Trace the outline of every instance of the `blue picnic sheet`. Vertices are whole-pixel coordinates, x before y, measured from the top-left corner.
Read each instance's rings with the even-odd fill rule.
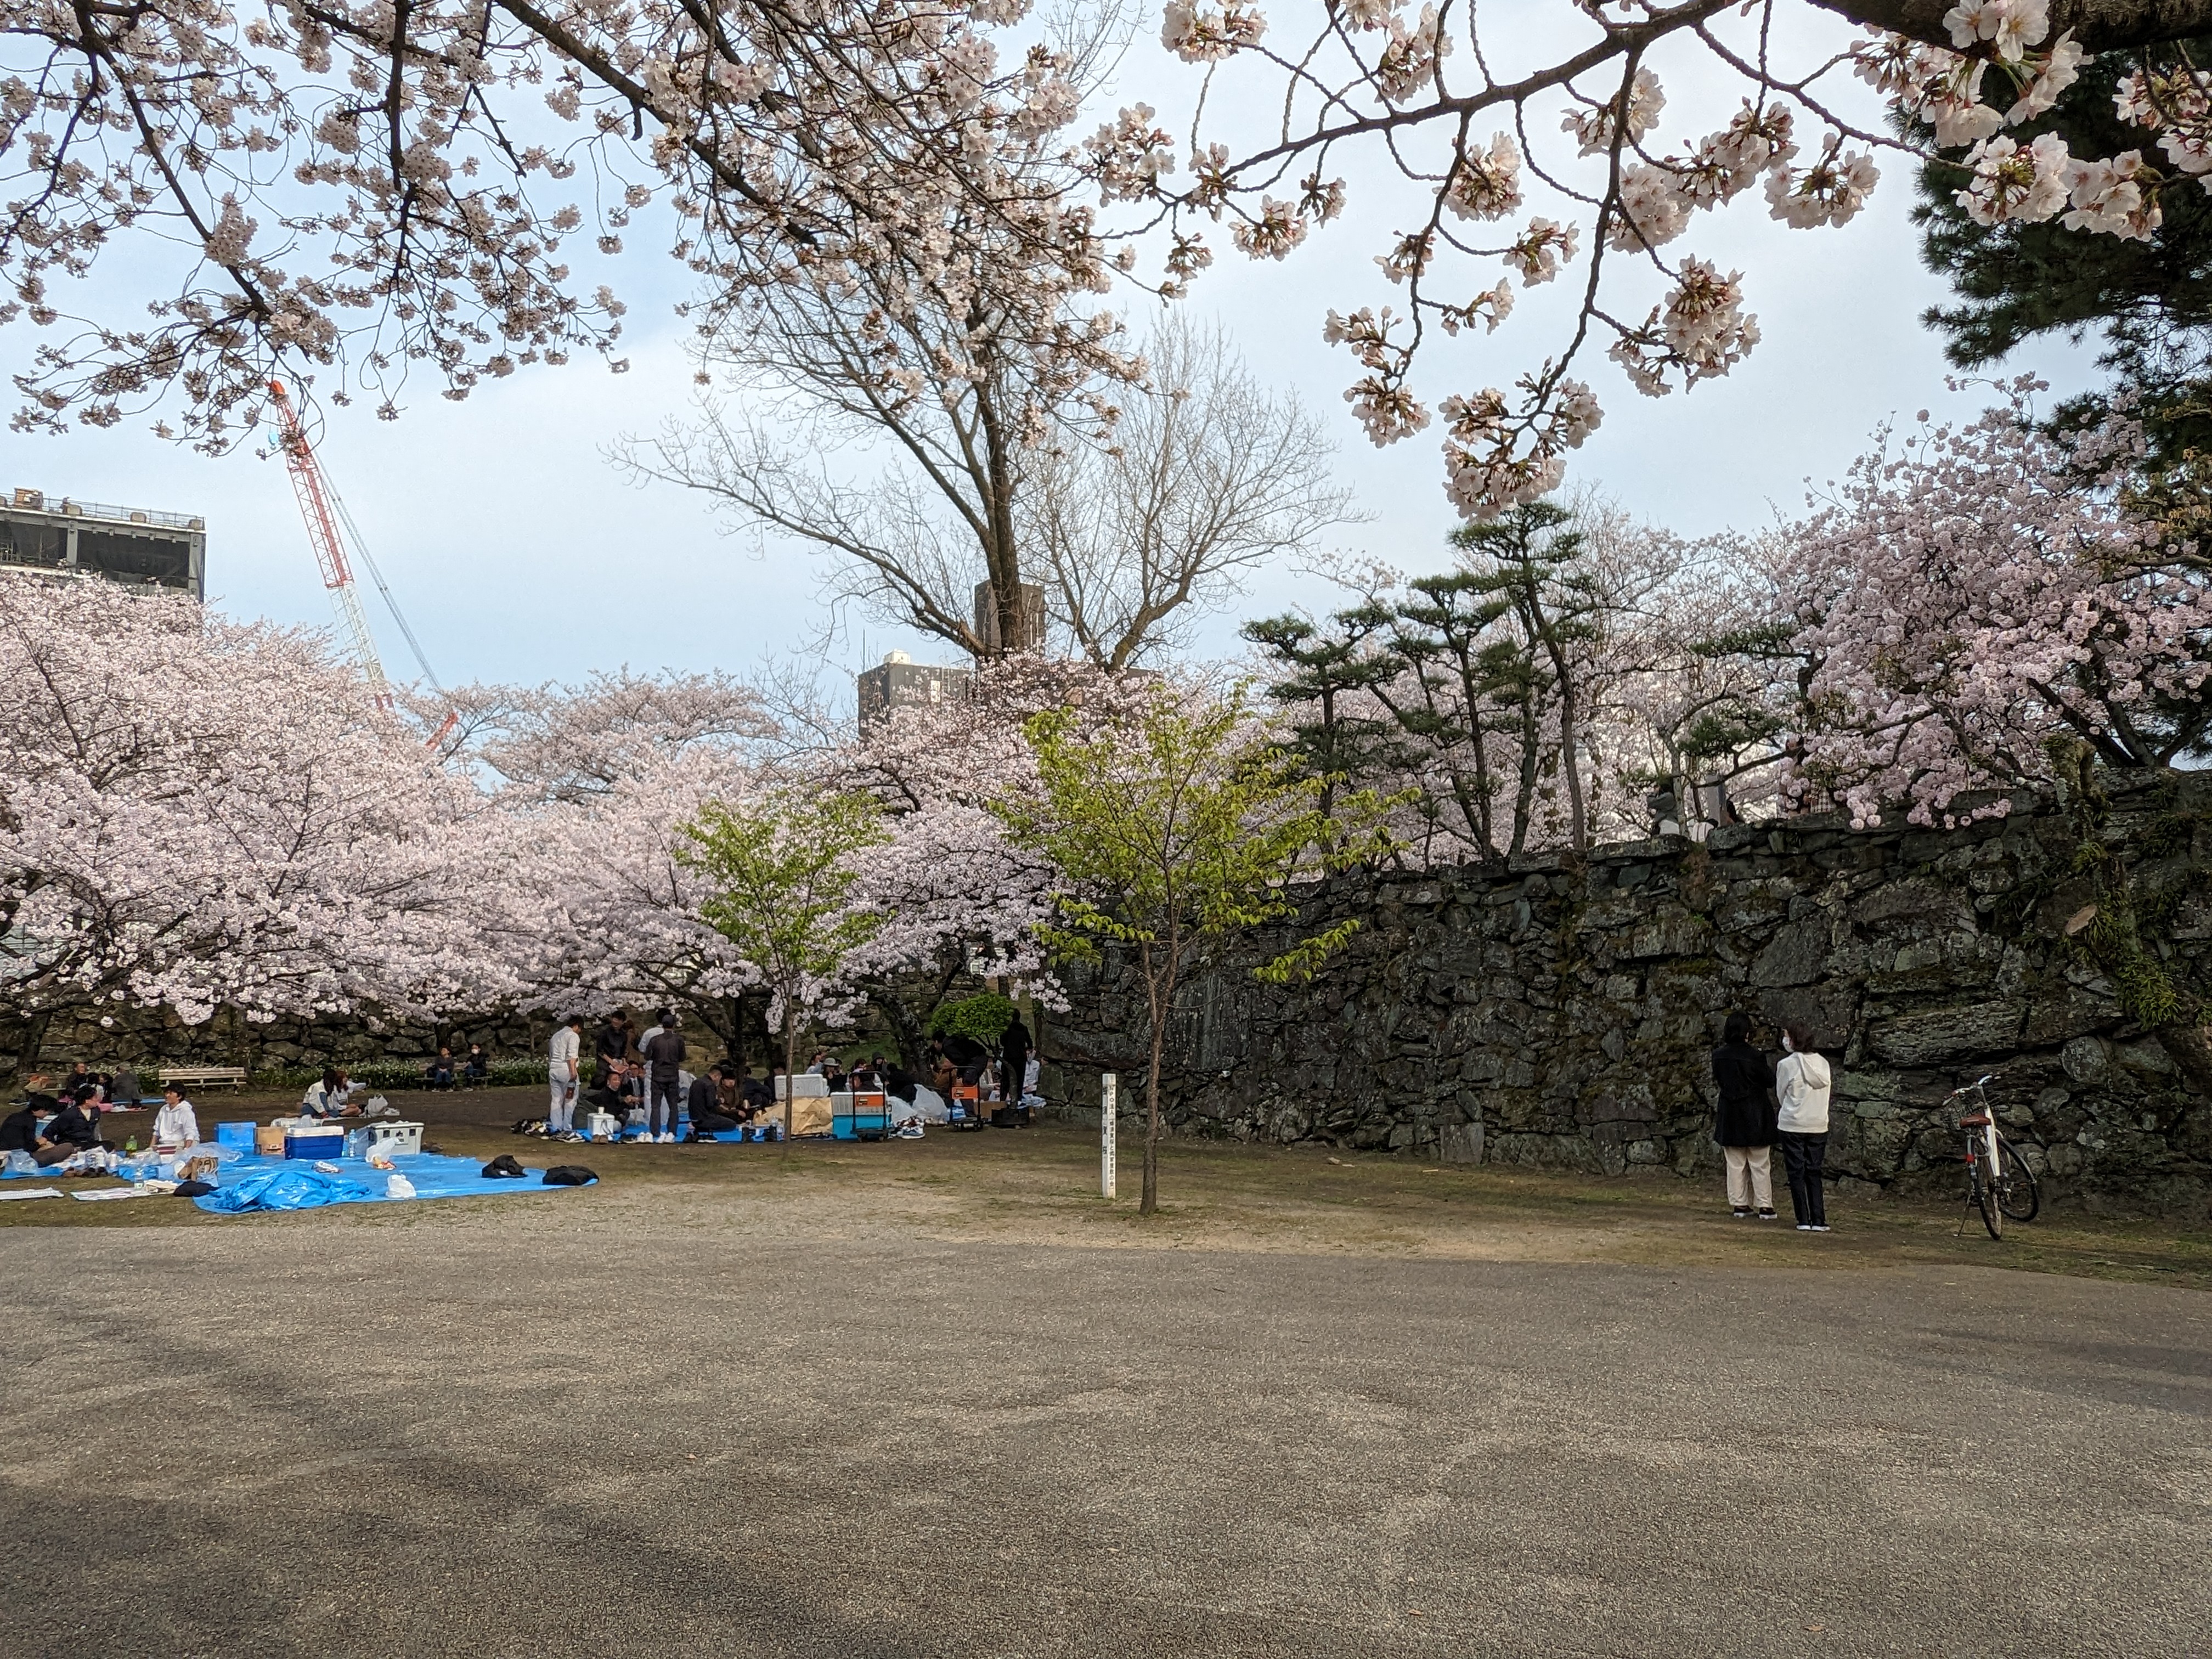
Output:
[[[223,1165],[218,1174],[218,1191],[193,1200],[198,1207],[217,1214],[320,1207],[331,1204],[393,1202],[387,1191],[389,1172],[372,1168],[364,1158],[327,1159],[339,1172],[334,1176],[317,1170],[313,1161],[257,1155],[242,1157]],[[509,1194],[566,1190],[544,1185],[542,1167],[527,1166],[524,1179],[484,1179],[480,1173],[486,1160],[426,1153],[393,1155],[392,1164],[414,1185],[416,1199]]]

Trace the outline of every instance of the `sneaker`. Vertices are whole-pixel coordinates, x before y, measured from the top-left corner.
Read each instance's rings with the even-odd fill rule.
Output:
[[[1731,1212],[1732,1218],[1747,1218],[1753,1213],[1747,1206],[1736,1206],[1732,1208]]]
[[[1763,1221],[1770,1221],[1777,1218],[1777,1212],[1770,1207],[1758,1210],[1758,1218]]]
[[[664,1131],[659,1135],[658,1139],[659,1144],[674,1144],[676,1138],[672,1132]]]
[[[1808,1224],[1798,1223],[1796,1227],[1796,1231],[1810,1232],[1816,1230]]]
[[[1829,1233],[1832,1230],[1826,1224],[1813,1224],[1807,1230],[1814,1232],[1823,1233]]]

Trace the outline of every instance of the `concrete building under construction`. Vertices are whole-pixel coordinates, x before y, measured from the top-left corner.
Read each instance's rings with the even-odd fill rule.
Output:
[[[78,575],[95,575],[128,584],[169,587],[189,592],[196,600],[204,597],[205,521],[198,516],[52,498],[38,489],[18,488],[0,495],[0,564]]]

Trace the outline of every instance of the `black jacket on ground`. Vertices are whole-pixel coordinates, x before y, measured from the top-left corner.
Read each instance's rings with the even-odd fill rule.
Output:
[[[1778,1109],[1771,1095],[1772,1073],[1765,1057],[1746,1043],[1723,1043],[1712,1052],[1712,1066],[1720,1097],[1714,1139],[1721,1146],[1753,1148],[1772,1146],[1776,1141]]]

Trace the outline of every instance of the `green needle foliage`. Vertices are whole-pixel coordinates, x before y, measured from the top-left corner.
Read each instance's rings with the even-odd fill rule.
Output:
[[[2148,449],[2133,466],[2125,493],[2130,508],[2161,524],[2176,539],[2212,533],[2212,198],[2193,179],[2177,174],[2158,196],[2163,222],[2145,241],[2068,229],[2060,219],[1978,225],[1954,200],[1965,176],[1962,149],[1922,168],[1915,221],[1922,227],[1924,262],[1953,283],[1959,303],[1929,308],[1923,320],[1947,337],[1946,356],[1962,368],[1990,368],[2039,337],[2100,338],[2108,386],[2066,401],[2052,422],[2060,433],[2094,427],[2118,406],[2142,422]],[[2203,37],[2091,58],[2051,111],[2008,134],[2024,147],[2046,131],[2065,137],[2075,155],[2106,156],[2134,148],[2166,169],[2144,131],[2120,121],[2112,103],[2118,82],[2140,64],[2169,67],[2182,57],[2203,64],[2212,40]],[[1913,135],[1925,142],[1933,133],[1923,125]]]
[[[1177,987],[1197,960],[1237,933],[1293,913],[1292,878],[1379,859],[1390,845],[1382,823],[1389,803],[1366,791],[1338,796],[1328,814],[1317,805],[1327,781],[1306,772],[1295,752],[1262,737],[1239,690],[1220,702],[1188,701],[1164,688],[1136,710],[1086,732],[1068,709],[1035,716],[1024,728],[1040,769],[1037,787],[991,805],[1015,843],[1049,860],[1065,882],[1057,924],[1045,931],[1046,942],[1061,959],[1097,959],[1103,945],[1123,946],[1135,953],[1147,994],[1150,1042],[1141,1212],[1156,1212],[1164,1042]],[[1352,920],[1307,938],[1255,970],[1260,979],[1279,983],[1309,976],[1358,928]]]
[[[679,848],[680,861],[703,874],[714,891],[701,908],[705,921],[734,944],[781,1000],[786,1055],[785,1134],[793,1126],[792,1078],[795,1077],[799,1009],[824,985],[835,981],[850,953],[873,936],[884,919],[876,914],[852,910],[849,902],[858,875],[850,866],[853,854],[889,840],[877,801],[864,793],[812,794],[790,790],[738,808],[712,802],[683,830],[689,844]]]

